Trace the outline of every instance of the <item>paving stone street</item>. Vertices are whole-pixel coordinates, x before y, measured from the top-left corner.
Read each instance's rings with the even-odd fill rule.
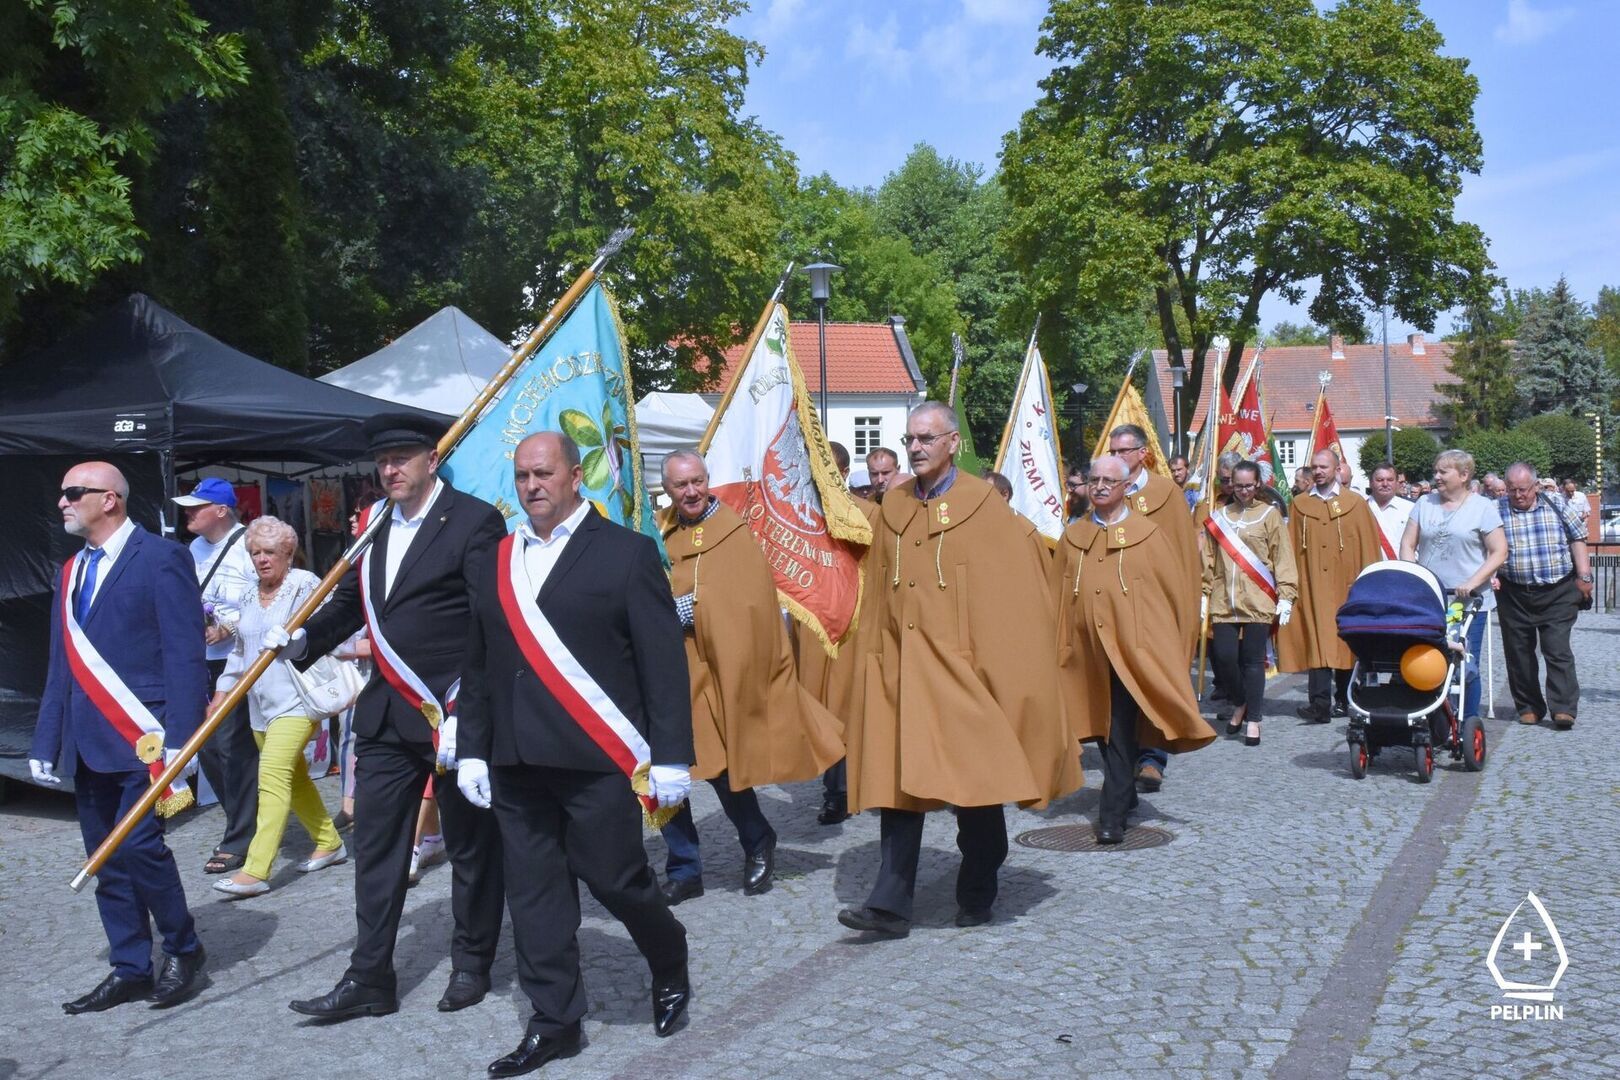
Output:
[[[622,928],[587,896],[581,943],[591,1004],[584,1052],[539,1074],[588,1077],[1169,1076],[1185,1077],[1620,1076],[1620,894],[1614,883],[1620,832],[1620,771],[1609,741],[1620,696],[1620,616],[1583,614],[1576,634],[1584,710],[1573,732],[1519,726],[1500,677],[1488,768],[1476,775],[1443,758],[1432,785],[1419,785],[1408,754],[1385,753],[1361,782],[1350,778],[1342,722],[1314,726],[1294,718],[1304,680],[1276,679],[1260,748],[1230,738],[1172,763],[1163,792],[1142,796],[1141,821],[1174,834],[1167,846],[1132,852],[1065,853],[1012,845],[993,924],[965,931],[954,927],[955,832],[949,815],[933,815],[926,834],[915,930],[905,941],[866,941],[835,922],[837,908],[863,901],[878,865],[878,817],[869,813],[835,828],[818,826],[819,784],[761,792],[780,837],[777,886],[764,897],[744,897],[736,839],[707,785],[694,794],[705,849],[707,894],[677,909],[691,936],[694,997],[689,1026],[666,1041],[651,1033],[647,970]],[[89,990],[105,975],[105,943],[92,896],[67,890],[83,854],[69,798],[13,787],[0,813],[0,967],[13,990],[0,1023],[0,1079],[106,1077],[474,1077],[519,1039],[529,1010],[516,985],[508,931],[489,1000],[457,1015],[434,1011],[448,975],[449,867],[434,867],[408,898],[397,958],[403,1007],[394,1016],[320,1027],[288,1011],[287,1000],[326,992],[343,972],[354,931],[351,864],[306,877],[291,869],[309,843],[294,823],[269,895],[236,903],[218,900],[201,868],[221,825],[217,808],[189,814],[169,832],[209,956],[209,983],[191,1004],[164,1013],[131,1004],[103,1014],[65,1017],[59,1003]],[[1505,999],[1485,961],[1504,920],[1533,890],[1556,925],[1569,959],[1551,1004]],[[1544,983],[1553,970],[1541,925],[1527,903],[1503,939],[1497,963],[1506,979]],[[1011,833],[1094,819],[1101,773],[1087,754],[1087,789],[1042,813],[1009,812]],[[320,784],[335,808],[336,779]],[[663,844],[648,838],[657,867]]]

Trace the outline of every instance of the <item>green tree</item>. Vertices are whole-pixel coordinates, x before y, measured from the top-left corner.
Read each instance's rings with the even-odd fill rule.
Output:
[[[111,268],[140,260],[143,231],[137,220],[131,195],[137,173],[154,152],[153,122],[165,107],[189,97],[220,97],[246,77],[237,38],[213,33],[184,0],[16,0],[0,7],[0,336],[12,352],[23,343],[13,336],[25,295],[37,290],[82,290]]]
[[[1441,399],[1439,410],[1457,435],[1466,435],[1478,429],[1497,430],[1507,427],[1518,406],[1518,391],[1515,384],[1513,356],[1497,330],[1497,314],[1483,304],[1468,311],[1464,332],[1453,348],[1449,368],[1457,381],[1437,384]]]
[[[1291,346],[1320,346],[1329,344],[1329,331],[1314,324],[1297,325],[1287,320],[1276,324],[1264,335],[1267,343],[1272,346],[1282,347]]]
[[[1605,366],[1600,352],[1590,343],[1592,319],[1585,306],[1575,298],[1563,277],[1550,292],[1536,295],[1527,307],[1513,351],[1520,370],[1517,385],[1522,415],[1533,416],[1548,412],[1604,415],[1613,407],[1614,379]]]
[[[1516,425],[1511,431],[1533,436],[1543,441],[1549,450],[1548,467],[1552,475],[1559,478],[1573,477],[1583,484],[1590,482],[1595,475],[1596,451],[1595,431],[1590,423],[1566,414],[1551,413],[1529,418]]]
[[[1456,441],[1455,445],[1473,455],[1476,463],[1476,475],[1483,475],[1488,472],[1504,473],[1508,466],[1518,461],[1528,461],[1542,476],[1550,473],[1552,457],[1548,446],[1541,438],[1529,432],[1516,430],[1504,431],[1477,430]]]
[[[1425,429],[1404,426],[1393,433],[1393,463],[1399,473],[1410,479],[1421,479],[1431,476],[1435,459],[1441,448],[1437,439]],[[1385,460],[1385,441],[1380,432],[1374,432],[1362,442],[1358,457],[1361,471],[1369,477],[1374,467]]]
[[[1620,380],[1620,288],[1605,286],[1600,289],[1598,299],[1594,307],[1590,343],[1602,353],[1605,364],[1612,376]]]
[[[1368,308],[1387,301],[1398,318],[1425,328],[1462,296],[1465,283],[1488,264],[1482,235],[1452,214],[1463,173],[1478,172],[1482,153],[1472,114],[1478,87],[1464,60],[1441,55],[1442,37],[1414,0],[1347,0],[1321,11],[1309,0],[1069,0],[1051,5],[1038,48],[1057,65],[1042,83],[1043,96],[1005,141],[1001,176],[1011,198],[1010,242],[1043,310],[1070,296],[1085,311],[1125,310],[1151,289],[1163,343],[1199,388],[1212,339],[1224,331],[1234,341],[1224,378],[1232,383],[1268,294],[1300,303],[1311,280],[1319,282],[1308,312],[1321,325],[1359,329]]]

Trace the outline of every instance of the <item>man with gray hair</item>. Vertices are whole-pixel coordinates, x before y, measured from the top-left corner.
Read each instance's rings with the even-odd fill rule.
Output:
[[[1594,581],[1586,540],[1587,528],[1571,508],[1539,490],[1536,473],[1531,465],[1520,461],[1507,469],[1506,494],[1498,503],[1508,545],[1508,559],[1498,570],[1498,604],[1509,685],[1521,723],[1532,726],[1550,714],[1554,727],[1565,731],[1574,725],[1580,690],[1569,638],[1579,611],[1590,603]],[[1546,692],[1543,696],[1536,650],[1538,643],[1547,664]]]

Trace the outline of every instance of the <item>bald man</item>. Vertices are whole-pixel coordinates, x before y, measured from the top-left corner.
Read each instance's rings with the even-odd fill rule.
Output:
[[[94,852],[202,721],[208,689],[201,594],[191,558],[185,548],[153,535],[127,518],[128,483],[118,469],[104,462],[85,462],[67,471],[58,502],[66,532],[84,539],[86,546],[63,565],[53,602],[47,679],[30,756],[33,780],[49,786],[71,778],[86,852]],[[135,826],[97,876],[96,903],[108,940],[112,971],[93,991],[62,1006],[69,1015],[106,1010],[133,1000],[149,999],[155,1007],[169,1007],[189,997],[206,958],[159,817],[147,814]],[[189,801],[189,793],[179,785],[160,801],[157,814],[174,813]],[[164,959],[154,983],[151,931],[154,922],[161,936]]]

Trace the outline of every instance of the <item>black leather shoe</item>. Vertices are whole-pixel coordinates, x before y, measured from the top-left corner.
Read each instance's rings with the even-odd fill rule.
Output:
[[[581,1048],[581,1029],[577,1024],[556,1035],[527,1034],[515,1050],[488,1065],[487,1074],[491,1077],[511,1077],[533,1072],[552,1060],[575,1056]]]
[[[1335,701],[1332,707],[1331,716],[1337,718],[1341,718],[1348,717],[1349,711],[1347,701]]]
[[[1096,831],[1096,842],[1102,845],[1117,845],[1122,843],[1124,839],[1124,828],[1115,826],[1099,826]]]
[[[393,993],[361,984],[345,977],[327,994],[319,998],[291,1001],[289,1006],[294,1012],[324,1020],[344,1020],[360,1016],[379,1016],[391,1014],[398,1010],[398,999]]]
[[[166,1008],[178,1004],[191,996],[196,989],[196,978],[206,962],[205,950],[199,941],[197,948],[191,953],[174,956],[166,956],[150,998],[152,1008]]]
[[[110,973],[92,992],[62,1005],[63,1011],[70,1016],[86,1013],[104,1011],[133,1000],[144,999],[151,993],[153,985],[151,978],[124,979],[115,973]]]
[[[676,906],[686,900],[703,896],[705,891],[701,877],[690,879],[674,879],[668,880],[660,887],[667,904],[672,907]]]
[[[745,895],[758,895],[770,889],[774,872],[774,852],[777,839],[773,836],[766,840],[759,850],[745,859],[744,889]]]
[[[979,926],[990,923],[993,917],[992,910],[988,908],[982,910],[974,911],[963,908],[958,911],[955,918],[955,925],[960,928],[967,928]]]
[[[683,967],[677,976],[654,980],[652,990],[652,1002],[655,1033],[660,1037],[666,1037],[672,1034],[688,1006],[691,996],[690,984],[687,969]]]
[[[436,1005],[439,1012],[454,1012],[479,1003],[484,999],[490,988],[490,982],[487,975],[457,970],[452,972],[446,991]]]
[[[858,931],[871,932],[892,938],[903,938],[909,935],[911,925],[908,919],[869,907],[863,907],[856,909],[843,909],[837,914],[838,921],[844,926]]]
[[[1296,706],[1296,715],[1302,719],[1317,723],[1327,723],[1331,718],[1327,713],[1310,704]]]
[[[824,796],[823,805],[817,819],[819,824],[829,826],[838,824],[850,818],[846,794],[829,795]]]

